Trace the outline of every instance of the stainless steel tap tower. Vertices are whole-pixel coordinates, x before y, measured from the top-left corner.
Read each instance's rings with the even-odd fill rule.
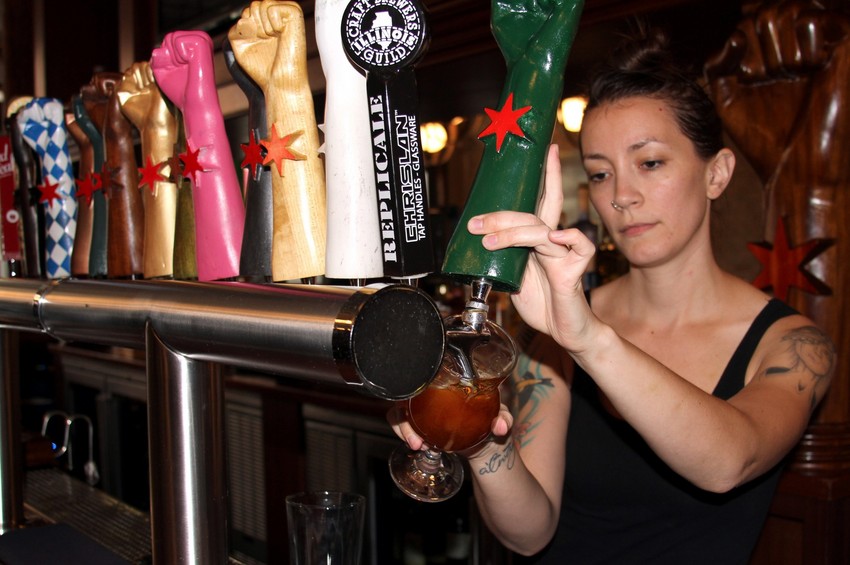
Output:
[[[149,441],[151,476],[151,535],[154,564],[227,564],[227,511],[223,435],[223,365],[266,371],[302,379],[346,385],[370,395],[390,399],[408,398],[426,386],[437,372],[445,347],[445,334],[438,308],[424,292],[403,284],[378,288],[345,288],[315,285],[265,285],[231,282],[202,283],[171,281],[60,280],[0,279],[0,470],[0,534],[23,523],[18,380],[16,339],[19,331],[43,332],[57,339],[146,350]]]

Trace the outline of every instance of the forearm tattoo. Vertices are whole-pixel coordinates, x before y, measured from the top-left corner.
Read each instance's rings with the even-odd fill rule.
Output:
[[[767,368],[764,373],[765,378],[794,372],[800,374],[796,387],[799,394],[808,393],[810,397],[810,405],[813,409],[825,393],[834,370],[836,353],[832,340],[821,330],[813,325],[790,330],[781,340],[787,349],[788,366],[777,365]]]
[[[494,454],[487,460],[481,463],[477,471],[480,476],[494,473],[501,469],[511,469],[515,464],[519,449],[531,443],[534,438],[534,430],[543,422],[538,413],[541,402],[547,398],[553,386],[552,378],[543,376],[540,362],[525,354],[521,354],[511,382],[513,389],[512,411],[515,415],[515,419],[509,439],[500,451]]]

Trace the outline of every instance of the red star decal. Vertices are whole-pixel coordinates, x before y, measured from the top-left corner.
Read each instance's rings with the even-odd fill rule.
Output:
[[[52,182],[47,177],[43,184],[37,187],[41,194],[38,202],[44,203],[50,206],[54,200],[62,200],[62,195],[57,193],[59,185]]]
[[[486,107],[485,111],[492,122],[478,135],[479,139],[491,135],[496,135],[496,146],[497,152],[500,152],[502,144],[508,133],[510,133],[525,138],[525,135],[518,123],[518,119],[530,110],[532,106],[528,106],[514,110],[513,107],[513,93],[510,93],[507,98],[500,112]]]
[[[295,140],[303,134],[303,130],[298,131],[279,138],[276,127],[273,123],[270,139],[262,140],[262,146],[266,149],[267,154],[263,162],[264,165],[273,162],[277,164],[278,173],[282,175],[283,160],[303,160],[307,157],[292,150],[291,147]]]
[[[195,181],[196,172],[203,172],[203,169],[199,162],[199,156],[200,148],[193,151],[187,147],[187,151],[179,155],[179,159],[181,160],[183,165],[182,170],[182,176]]]
[[[256,142],[256,138],[253,130],[251,130],[249,134],[249,144],[241,144],[241,148],[245,157],[241,163],[240,168],[249,168],[251,176],[256,176],[257,169],[263,165],[263,159],[262,150],[263,146]]]
[[[831,240],[811,240],[793,248],[788,238],[784,222],[781,216],[777,222],[776,231],[773,245],[766,243],[747,243],[748,247],[762,265],[762,270],[752,284],[761,289],[772,287],[774,296],[783,300],[787,300],[790,287],[793,286],[811,294],[831,294],[830,287],[802,268],[832,244]]]
[[[101,190],[102,186],[102,182],[99,174],[95,173],[88,173],[83,179],[77,179],[76,199],[81,203],[85,197],[88,206],[90,205],[95,191]]]
[[[138,169],[141,176],[139,187],[140,188],[147,184],[152,194],[155,192],[155,183],[168,180],[165,176],[160,173],[160,170],[166,163],[160,163],[154,164],[149,154],[146,159],[146,166]]]

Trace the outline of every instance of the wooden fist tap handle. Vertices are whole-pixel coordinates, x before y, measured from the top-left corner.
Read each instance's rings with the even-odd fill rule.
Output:
[[[108,227],[107,269],[109,278],[141,278],[143,274],[144,224],[144,208],[138,188],[138,167],[134,147],[132,125],[122,113],[116,88],[123,75],[118,75],[101,80],[97,85],[101,92],[107,99],[103,135],[106,147],[103,186],[108,198]]]
[[[319,145],[318,132],[307,72],[305,22],[300,6],[295,2],[272,0],[253,1],[243,12],[241,18],[229,31],[228,37],[238,64],[261,88],[265,96],[269,137],[264,144],[269,153],[264,161],[270,165],[273,186],[274,222],[272,268],[274,281],[309,278],[324,274],[326,246],[326,202],[324,168],[318,153]]]

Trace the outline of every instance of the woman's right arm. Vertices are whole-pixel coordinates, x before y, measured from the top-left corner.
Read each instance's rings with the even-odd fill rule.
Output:
[[[513,424],[510,434],[489,443],[469,458],[476,501],[483,519],[490,530],[506,547],[518,553],[529,555],[541,550],[553,537],[559,519],[565,461],[566,436],[570,405],[570,391],[567,383],[572,371],[572,361],[551,338],[540,333],[521,355],[511,380]]]

